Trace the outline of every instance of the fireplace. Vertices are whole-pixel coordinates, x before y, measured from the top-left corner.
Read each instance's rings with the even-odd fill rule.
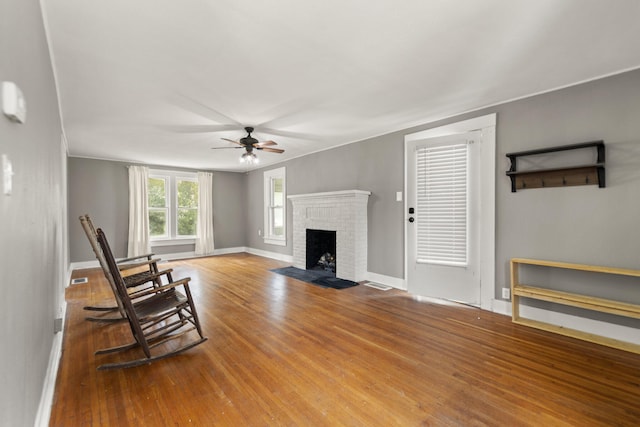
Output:
[[[314,269],[319,270],[332,271],[335,275],[336,269],[336,231],[310,229],[306,229],[306,270],[312,270]]]
[[[308,243],[307,230],[317,230],[335,233],[336,278],[359,282],[366,279],[367,265],[367,206],[370,192],[359,190],[334,191],[333,192],[293,195],[287,197],[292,202],[293,210],[293,266],[302,269],[307,269],[307,249]]]

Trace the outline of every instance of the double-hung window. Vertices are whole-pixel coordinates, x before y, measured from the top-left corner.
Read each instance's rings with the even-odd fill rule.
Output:
[[[284,167],[264,172],[264,239],[265,243],[277,245],[286,246],[286,172]]]
[[[177,239],[182,243],[194,243],[196,234],[198,211],[198,186],[197,175],[193,173],[158,170],[150,170],[148,182],[148,205],[150,237],[153,246],[158,246],[164,244],[174,244]]]

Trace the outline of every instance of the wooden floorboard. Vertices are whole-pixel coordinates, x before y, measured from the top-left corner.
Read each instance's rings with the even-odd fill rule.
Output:
[[[359,426],[571,426],[640,425],[640,355],[608,348],[511,323],[511,318],[464,306],[438,304],[398,290],[383,291],[364,286],[340,290],[326,289],[273,273],[270,269],[284,267],[285,263],[247,254],[236,254],[162,264],[174,269],[173,278],[191,277],[191,287],[205,333],[209,340],[185,353],[141,367],[109,371],[96,371],[97,365],[122,359],[125,355],[94,355],[95,350],[132,341],[127,324],[108,324],[85,321],[84,305],[108,304],[111,292],[100,270],[79,270],[72,277],[89,277],[89,283],[68,287],[65,333],[50,426],[162,426],[166,425],[223,426],[260,426],[269,425],[326,426],[342,425]],[[134,349],[128,357],[141,357]]]

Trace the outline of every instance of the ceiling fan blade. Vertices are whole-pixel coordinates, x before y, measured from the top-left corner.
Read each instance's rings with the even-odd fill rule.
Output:
[[[252,145],[255,147],[259,148],[260,147],[270,146],[277,145],[277,143],[273,141],[269,140],[269,141],[260,142]]]
[[[237,144],[244,147],[244,144],[241,143],[237,141],[226,138],[220,138],[222,139],[229,142]]]
[[[269,152],[278,153],[282,153],[286,150],[273,148],[265,147],[257,147],[258,150],[261,150]]]
[[[239,147],[211,147],[211,149],[241,149],[245,147],[243,147],[237,146]]]

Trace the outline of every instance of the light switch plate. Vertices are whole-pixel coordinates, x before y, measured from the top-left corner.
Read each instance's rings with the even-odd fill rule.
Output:
[[[3,193],[6,195],[11,195],[12,191],[12,178],[13,174],[12,166],[11,162],[6,154],[3,154],[2,157],[3,185]]]
[[[2,109],[4,114],[11,120],[20,123],[25,123],[26,119],[26,102],[21,90],[14,82],[4,81],[2,84]]]

